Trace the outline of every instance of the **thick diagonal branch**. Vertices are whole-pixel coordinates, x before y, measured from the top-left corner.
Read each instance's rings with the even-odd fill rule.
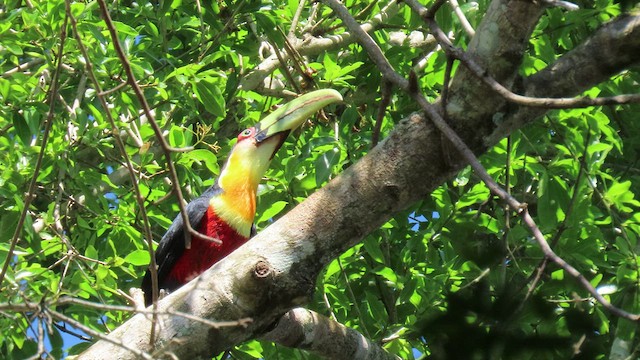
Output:
[[[279,319],[276,327],[260,339],[271,341],[287,347],[306,350],[328,359],[341,360],[363,359],[372,360],[394,360],[400,358],[387,352],[379,345],[373,342],[357,331],[313,311],[302,308],[295,308],[288,312]]]
[[[233,320],[250,317],[254,320],[248,327],[213,329],[201,323],[178,317],[166,319],[161,324],[156,345],[148,344],[150,321],[144,314],[137,315],[109,335],[144,351],[155,351],[155,355],[171,354],[181,358],[207,357],[261,334],[278,318],[292,308],[304,304],[315,287],[316,276],[327,263],[389,219],[396,212],[423,198],[457,171],[461,165],[447,166],[443,158],[440,133],[422,115],[414,114],[398,124],[395,130],[365,157],[271,226],[198,278],[161,301],[158,309],[185,312],[214,321]],[[454,81],[449,105],[457,116],[452,120],[458,132],[475,153],[482,153],[486,148],[485,137],[492,133],[499,139],[507,134],[506,130],[496,131],[492,115],[501,110],[508,117],[514,113],[505,110],[506,101],[491,101],[492,109],[486,107],[488,95],[494,95],[479,81],[473,81],[470,73],[469,82]],[[504,42],[501,52],[483,48],[485,61],[492,61],[491,75],[503,83],[508,83],[519,65],[507,63],[513,60],[514,50],[521,50],[527,38],[526,29],[521,29],[520,36],[486,27],[479,27],[476,37],[489,37],[489,43]],[[527,2],[495,0],[487,16],[497,16],[493,24],[505,24],[504,19],[491,12],[498,12],[517,25],[530,24],[532,14],[526,11]],[[101,340],[79,358],[94,359],[108,354],[114,358],[136,358],[130,352]],[[576,84],[565,88],[564,97],[577,90]]]

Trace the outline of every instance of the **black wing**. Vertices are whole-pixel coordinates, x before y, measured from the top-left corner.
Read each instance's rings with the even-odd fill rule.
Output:
[[[155,253],[156,263],[158,267],[158,281],[159,289],[165,289],[171,291],[182,285],[169,280],[168,277],[169,273],[184,251],[184,223],[181,214],[178,214],[169,228],[161,240]],[[186,210],[191,226],[197,230],[203,217],[207,210],[210,199],[222,190],[218,187],[217,183],[208,189],[199,197],[188,204]],[[141,283],[141,287],[145,295],[145,305],[148,306],[152,303],[152,294],[151,273],[148,269]]]

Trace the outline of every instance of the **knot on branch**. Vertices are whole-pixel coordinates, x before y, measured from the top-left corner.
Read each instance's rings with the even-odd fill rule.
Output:
[[[263,260],[261,260],[255,265],[254,269],[254,273],[255,277],[260,278],[265,278],[271,274],[272,267],[269,263]]]
[[[384,192],[395,202],[399,201],[401,194],[401,189],[399,185],[392,183],[386,183],[384,186]]]

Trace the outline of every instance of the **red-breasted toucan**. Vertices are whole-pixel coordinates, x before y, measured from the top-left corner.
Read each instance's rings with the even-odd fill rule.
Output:
[[[196,277],[244,243],[253,235],[253,224],[256,208],[256,194],[258,185],[275,154],[291,131],[300,126],[308,117],[328,104],[342,100],[341,96],[336,90],[324,89],[305,94],[282,106],[253,126],[241,132],[216,182],[199,197],[188,204],[186,208],[191,227],[208,236],[220,240],[221,244],[195,236],[192,237],[190,249],[185,248],[184,226],[182,218],[179,213],[160,242],[155,254],[156,258],[159,289],[164,289],[169,292],[174,290]],[[151,274],[148,270],[142,282],[142,289],[145,294],[145,305],[152,303]]]

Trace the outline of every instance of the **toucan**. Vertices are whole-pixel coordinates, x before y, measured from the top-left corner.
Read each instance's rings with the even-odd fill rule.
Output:
[[[255,125],[246,129],[240,133],[216,181],[199,197],[185,206],[190,225],[199,232],[211,238],[218,239],[220,243],[196,236],[192,236],[190,247],[186,249],[183,218],[178,214],[158,245],[155,255],[157,267],[158,288],[170,293],[199,275],[247,241],[255,232],[253,224],[256,208],[256,194],[259,183],[275,154],[282,145],[289,133],[301,125],[308,117],[327,105],[342,100],[340,93],[331,89],[322,89],[305,94],[280,107]],[[145,305],[149,306],[152,302],[151,270],[147,270],[141,285],[145,295]]]

